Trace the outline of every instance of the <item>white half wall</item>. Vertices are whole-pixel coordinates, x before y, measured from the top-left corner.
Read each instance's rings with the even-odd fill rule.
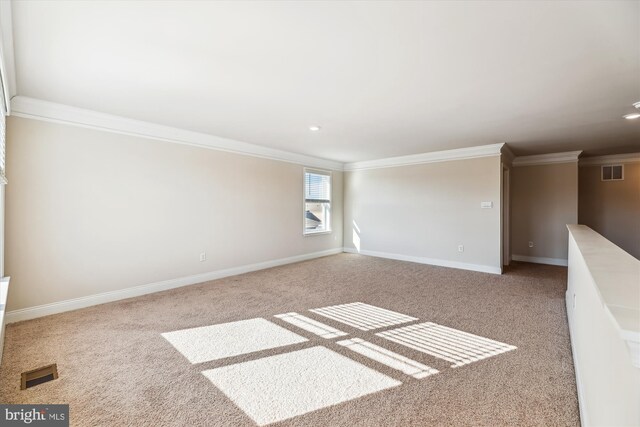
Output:
[[[640,293],[640,262],[585,225],[569,225],[568,248],[568,286],[566,294],[567,315],[570,332],[582,426],[640,426]]]
[[[489,157],[373,169],[345,171],[344,246],[347,251],[432,264],[497,273],[501,271],[500,211],[501,195],[500,181],[502,172],[500,154]],[[492,202],[492,208],[481,208],[481,202]],[[463,252],[458,251],[458,245],[464,245]]]
[[[274,265],[340,251],[342,247],[342,172],[333,171],[333,233],[303,237],[303,165],[30,119],[10,117],[8,121],[6,208],[6,274],[12,276],[7,308],[9,312],[37,307],[62,311],[61,307],[76,308],[91,301],[104,302],[119,297],[135,296],[136,292],[160,290],[166,285],[186,284],[218,277],[225,272],[236,272]],[[206,251],[206,261],[200,262],[199,255]]]

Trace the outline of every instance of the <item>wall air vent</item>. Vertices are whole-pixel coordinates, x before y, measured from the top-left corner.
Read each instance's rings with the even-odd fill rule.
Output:
[[[624,165],[603,165],[601,168],[601,181],[619,181],[624,179]]]

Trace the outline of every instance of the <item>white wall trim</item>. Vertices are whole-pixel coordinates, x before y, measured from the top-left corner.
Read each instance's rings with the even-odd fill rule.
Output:
[[[353,248],[344,247],[344,252],[358,254],[375,257],[391,259],[445,267],[495,274],[501,274],[502,272],[500,267],[496,267],[484,265],[473,264],[454,261],[421,257],[400,254],[396,254],[383,252],[364,250],[359,251]]]
[[[572,299],[569,293],[569,289],[565,294],[565,299],[567,318],[569,329],[570,340],[572,353],[573,362],[576,380],[576,385],[580,418],[581,426],[586,426],[590,425],[588,421],[586,410],[586,405],[582,383],[579,368],[576,351],[573,339],[573,330],[572,321],[569,315],[570,309],[570,302]]]
[[[93,129],[169,142],[195,146],[263,158],[333,170],[343,170],[343,164],[339,162],[270,148],[202,133],[127,118],[22,96],[17,96],[12,99],[12,111],[11,115],[26,118],[73,125]]]
[[[344,164],[344,170],[349,171],[395,167],[438,162],[469,159],[500,155],[504,143],[495,144],[432,152],[374,160],[348,163]]]
[[[509,146],[505,143],[501,148],[501,152],[503,156],[503,161],[506,165],[511,166],[516,156],[513,153]]]
[[[561,266],[568,266],[568,260],[566,259],[553,258],[541,257],[536,257],[520,255],[512,254],[512,260],[517,261],[528,262],[532,263],[552,265]]]
[[[620,154],[594,157],[591,157],[580,159],[579,164],[580,167],[585,166],[589,166],[611,164],[622,164],[640,162],[640,152],[636,153]]]
[[[561,163],[571,163],[578,162],[578,159],[582,151],[573,151],[569,152],[554,153],[526,156],[520,156],[515,158],[511,164],[515,167],[537,165],[543,165]]]
[[[336,248],[327,250],[236,267],[152,283],[73,299],[10,311],[6,312],[6,323],[12,323],[69,311],[120,300],[176,288],[205,282],[236,275],[312,259],[342,253],[343,248]]]

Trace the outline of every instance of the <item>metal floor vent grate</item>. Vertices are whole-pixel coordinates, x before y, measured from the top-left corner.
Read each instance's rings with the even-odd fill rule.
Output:
[[[25,372],[21,373],[21,390],[24,390],[46,382],[54,380],[58,378],[57,364],[52,364]]]

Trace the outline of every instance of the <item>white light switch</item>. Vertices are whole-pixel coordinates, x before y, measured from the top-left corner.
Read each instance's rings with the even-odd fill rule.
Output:
[[[481,208],[485,209],[489,209],[493,207],[493,202],[489,201],[485,202],[481,202]]]

